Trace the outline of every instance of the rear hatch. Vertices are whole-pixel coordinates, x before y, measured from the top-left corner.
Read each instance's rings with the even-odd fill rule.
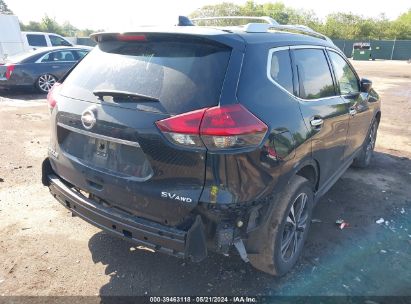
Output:
[[[129,35],[108,35],[99,37],[99,45],[84,58],[68,76],[58,90],[56,111],[52,113],[56,128],[52,138],[51,159],[53,168],[61,177],[105,203],[135,215],[173,226],[185,226],[191,220],[188,215],[197,204],[204,184],[206,149],[189,149],[171,144],[156,126],[155,122],[174,115],[214,106],[218,104],[232,48],[215,41],[196,36],[149,33]]]

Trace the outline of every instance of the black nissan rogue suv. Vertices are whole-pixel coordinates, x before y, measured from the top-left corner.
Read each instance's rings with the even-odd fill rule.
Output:
[[[118,33],[98,33],[91,36],[98,45],[52,89],[48,97],[52,123],[49,156],[43,163],[43,184],[49,187],[52,195],[75,215],[106,231],[145,247],[175,256],[200,261],[206,257],[208,250],[228,255],[235,248],[243,260],[248,261],[255,267],[270,274],[281,275],[291,269],[300,255],[309,229],[313,207],[318,200],[338,179],[351,164],[364,168],[370,163],[381,113],[379,97],[368,80],[360,78],[344,55],[328,38],[302,27],[275,27],[264,30],[260,23],[241,27],[221,28],[194,26],[176,26],[163,29],[146,27],[134,32]]]

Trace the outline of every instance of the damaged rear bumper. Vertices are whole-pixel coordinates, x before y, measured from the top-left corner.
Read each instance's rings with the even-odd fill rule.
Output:
[[[163,225],[137,217],[111,207],[104,206],[86,197],[69,185],[52,171],[47,159],[43,164],[43,183],[49,187],[51,193],[56,199],[73,213],[86,221],[99,228],[110,233],[139,245],[167,254],[182,258],[188,258],[196,262],[203,260],[207,255],[207,250],[203,224],[200,216],[197,216],[195,221],[188,231],[181,230]]]

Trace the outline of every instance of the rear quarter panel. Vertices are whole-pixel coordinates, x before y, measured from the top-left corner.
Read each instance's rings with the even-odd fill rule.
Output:
[[[311,158],[311,143],[306,141],[309,134],[301,115],[298,103],[294,98],[274,85],[267,77],[267,61],[270,48],[275,47],[271,44],[253,44],[247,46],[239,78],[236,100],[232,102],[239,102],[268,126],[268,132],[262,145],[257,149],[231,154],[214,154],[208,153],[207,159],[205,187],[200,201],[204,202],[226,204],[248,203],[264,198],[272,193],[274,187],[280,187],[285,184],[298,166]],[[275,145],[277,156],[270,155],[270,151]]]

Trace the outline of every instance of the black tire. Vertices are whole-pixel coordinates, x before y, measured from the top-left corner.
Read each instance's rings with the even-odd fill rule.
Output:
[[[300,176],[294,176],[278,200],[272,203],[271,213],[264,231],[262,232],[264,236],[263,245],[264,248],[260,248],[259,253],[253,256],[250,260],[251,264],[256,268],[262,271],[273,275],[280,276],[288,272],[296,263],[301,255],[302,250],[309,231],[314,201],[313,186],[308,180]],[[294,215],[298,214],[297,207],[303,205],[300,200],[303,196],[306,198],[305,205],[300,220],[304,217],[304,229],[300,227],[300,231],[296,230],[292,223],[291,210],[294,210]],[[290,249],[289,251],[285,250],[286,242],[292,233],[297,241],[295,250]],[[294,245],[294,239],[291,239],[292,245]]]
[[[379,126],[378,120],[374,119],[373,119],[370,130],[369,131],[360,151],[358,156],[354,159],[352,166],[354,167],[361,168],[365,168],[369,166],[374,151],[377,133],[378,129],[378,124]]]
[[[46,74],[39,76],[39,77],[36,81],[36,88],[42,93],[48,93],[52,87],[57,81],[57,78],[54,76],[50,74]]]

